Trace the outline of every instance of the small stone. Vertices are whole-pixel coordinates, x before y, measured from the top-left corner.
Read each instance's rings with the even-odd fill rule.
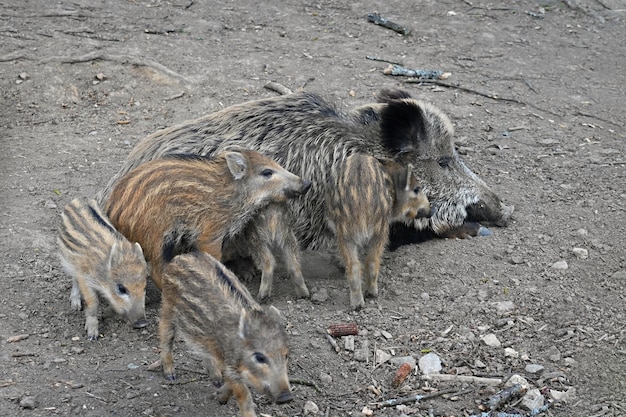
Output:
[[[127,366],[127,368],[133,370],[131,369],[136,369],[140,366],[133,363],[129,363]]]
[[[588,250],[583,248],[573,248],[572,251],[575,256],[579,259],[587,259],[588,257]]]
[[[20,401],[20,406],[25,409],[34,409],[37,407],[38,403],[37,398],[34,396],[24,396]]]
[[[103,81],[107,79],[107,77],[102,73],[97,73],[95,76],[96,80],[101,81]]]
[[[311,297],[311,301],[315,303],[323,303],[327,301],[329,297],[329,294],[327,289],[323,287],[317,291],[313,293]]]
[[[576,360],[570,357],[566,358],[564,360],[565,365],[569,367],[569,366],[573,366],[577,364]]]
[[[519,351],[518,353],[515,349],[508,347],[504,349],[504,355],[505,357],[518,358],[519,356]]]
[[[581,228],[577,230],[576,230],[575,234],[579,236],[586,236],[588,235],[588,231],[586,229],[582,228]]]
[[[405,356],[401,357],[393,357],[390,359],[390,363],[396,367],[398,367],[403,364],[406,363],[410,365],[412,370],[417,366],[417,364],[416,359],[412,356]]]
[[[424,292],[423,291],[420,295],[420,298],[424,301],[429,301],[430,297],[428,293]]]
[[[561,260],[556,262],[551,265],[551,268],[557,270],[566,270],[568,269],[568,265],[566,261],[565,260]]]
[[[27,73],[23,72],[19,74],[18,77],[21,80],[26,80],[30,79],[30,75]]]
[[[54,201],[50,200],[46,200],[44,204],[45,207],[47,208],[56,209],[57,207],[57,205]]]
[[[507,388],[517,384],[521,385],[523,388],[528,389],[530,386],[528,380],[521,376],[517,374],[513,374],[505,383],[505,388]]]
[[[382,330],[381,333],[382,336],[386,339],[391,339],[392,337],[391,333],[390,333],[386,331]]]
[[[374,411],[366,406],[362,409],[361,414],[368,417],[373,415],[374,413]]]
[[[515,265],[522,264],[524,263],[524,259],[520,256],[513,256],[511,259],[511,263]]]
[[[321,372],[319,377],[320,381],[323,385],[330,385],[332,382],[332,376],[326,373],[322,372]]]
[[[474,367],[478,368],[483,369],[487,367],[487,365],[479,359],[475,359],[474,363]]]
[[[616,271],[616,272],[612,274],[611,278],[615,280],[626,280],[626,270],[619,270],[621,271]]]
[[[304,411],[304,415],[315,415],[319,413],[319,408],[315,402],[309,400],[305,403],[303,413]]]
[[[84,353],[85,349],[82,347],[72,347],[71,349],[72,353],[79,354],[80,354]]]
[[[576,390],[574,387],[570,387],[566,392],[554,390],[551,389],[549,393],[550,397],[555,400],[558,401],[565,403],[572,402],[576,399]]]
[[[528,373],[532,374],[536,374],[540,373],[544,370],[544,366],[537,364],[528,364],[527,366],[526,364],[525,371]]]
[[[77,341],[79,341],[82,339],[78,336],[75,336],[70,339],[75,342]]]
[[[515,304],[511,301],[506,300],[508,301],[495,302],[494,305],[498,311],[498,312],[503,313],[511,311],[515,309]]]
[[[491,333],[483,336],[482,337],[483,342],[488,346],[495,347],[499,347],[501,346],[501,342],[500,342],[495,334]]]
[[[350,335],[348,336],[343,336],[342,338],[344,342],[344,349],[348,351],[352,351],[352,353],[355,349],[355,340],[354,336]]]
[[[548,356],[551,361],[556,362],[560,361],[561,359],[561,352],[554,346],[552,346],[548,352]]]
[[[382,350],[378,349],[376,351],[375,359],[375,363],[377,364],[381,364],[386,362],[393,356],[388,353]]]
[[[534,410],[544,405],[544,398],[539,389],[531,389],[526,393],[522,399],[521,404],[524,407],[529,410]]]
[[[363,340],[361,343],[361,347],[357,349],[355,349],[353,357],[356,361],[364,362],[368,360],[369,354],[369,344],[367,340]]]
[[[434,373],[439,373],[442,369],[441,359],[436,354],[431,352],[421,357],[418,362],[421,371],[423,375],[428,375]]]

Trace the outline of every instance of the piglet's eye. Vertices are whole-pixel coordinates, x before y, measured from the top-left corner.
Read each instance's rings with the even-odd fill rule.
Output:
[[[274,171],[273,170],[268,168],[269,169],[264,169],[261,173],[261,175],[267,178],[271,177],[274,173]]]
[[[126,287],[125,286],[121,284],[117,284],[116,289],[117,293],[121,296],[125,296],[128,295],[128,291]]]
[[[268,361],[267,357],[263,354],[259,352],[255,352],[257,353],[254,353],[254,360],[259,364],[267,364],[268,362]]]
[[[415,187],[413,191],[415,194],[419,194],[420,190],[421,192],[421,187],[417,186],[419,187]]]
[[[438,164],[439,164],[441,168],[447,168],[450,166],[451,160],[452,158],[448,156],[444,156],[440,158],[439,157]]]

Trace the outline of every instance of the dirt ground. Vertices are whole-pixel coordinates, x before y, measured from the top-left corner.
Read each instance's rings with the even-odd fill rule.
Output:
[[[391,383],[397,364],[376,362],[377,349],[395,357],[435,352],[443,361],[443,373],[507,379],[521,374],[550,401],[550,390],[569,393],[543,415],[562,416],[626,416],[626,221],[626,117],[626,2],[622,0],[519,1],[491,2],[478,0],[406,1],[290,0],[207,2],[188,0],[0,1],[1,144],[0,175],[0,414],[8,416],[152,416],[239,415],[235,401],[219,406],[213,387],[198,361],[180,342],[175,345],[179,384],[169,386],[160,373],[147,367],[158,358],[156,327],[159,303],[154,292],[146,308],[150,326],[137,332],[119,318],[101,322],[101,339],[92,343],[85,338],[83,313],[69,310],[70,280],[59,267],[55,240],[62,208],[74,197],[92,197],[118,169],[135,142],[155,130],[244,101],[277,94],[263,87],[268,81],[320,93],[346,110],[369,101],[381,87],[399,87],[442,108],[455,123],[457,145],[466,163],[515,209],[515,219],[507,228],[495,228],[493,236],[463,240],[433,240],[384,255],[380,298],[358,313],[349,311],[347,283],[325,253],[306,253],[304,273],[314,299],[294,301],[290,281],[280,276],[272,301],[286,316],[291,348],[290,369],[295,401],[278,406],[257,395],[258,413],[277,417],[303,415],[306,402],[314,402],[320,416],[391,416],[467,416],[481,413],[480,406],[504,385],[427,381],[416,371],[397,389]],[[405,67],[449,71],[448,86],[404,83],[407,79],[382,74],[387,64],[366,56],[402,63]],[[345,349],[343,339],[337,354],[323,335],[330,324],[357,322],[356,353]],[[446,391],[450,393],[400,407],[377,408],[374,402],[411,395]],[[366,14],[374,11],[413,30],[407,37],[367,21]],[[487,346],[482,337],[494,333],[501,346]],[[529,413],[511,400],[509,411]],[[255,294],[259,281],[248,282]]]

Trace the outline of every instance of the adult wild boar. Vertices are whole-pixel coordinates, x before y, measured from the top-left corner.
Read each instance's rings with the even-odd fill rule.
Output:
[[[303,247],[314,248],[326,246],[334,240],[322,208],[324,200],[321,184],[328,183],[336,173],[337,162],[356,152],[366,153],[381,159],[392,159],[412,164],[416,174],[427,190],[433,214],[429,219],[415,219],[414,224],[416,231],[429,231],[437,235],[446,235],[466,222],[474,220],[502,226],[506,225],[513,211],[476,175],[463,162],[454,148],[453,139],[454,130],[448,117],[433,105],[413,98],[403,91],[382,91],[378,102],[361,106],[345,115],[318,95],[306,91],[234,105],[217,112],[156,132],[140,141],[132,151],[121,170],[112,178],[100,195],[100,201],[105,201],[121,176],[140,164],[170,153],[193,153],[203,155],[213,154],[225,147],[234,144],[257,150],[275,160],[291,172],[313,181],[312,190],[303,198],[291,203],[296,218],[295,233]]]

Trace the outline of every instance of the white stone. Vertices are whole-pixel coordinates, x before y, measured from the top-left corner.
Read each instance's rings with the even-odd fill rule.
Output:
[[[532,374],[536,374],[540,373],[544,370],[544,366],[537,364],[528,364],[527,366],[526,364],[525,371],[528,373]]]
[[[549,394],[552,399],[566,403],[569,402],[573,402],[576,398],[576,390],[574,387],[570,387],[567,391],[563,392],[564,391],[550,390]]]
[[[508,347],[504,349],[504,355],[505,357],[518,358],[519,356],[519,351],[518,353],[515,349]]]
[[[315,402],[311,401],[307,401],[304,406],[304,415],[315,415],[319,413],[319,408]]]
[[[529,410],[534,410],[544,405],[544,398],[539,390],[540,389],[530,389],[523,398],[521,402],[522,406]]]
[[[481,337],[484,343],[489,346],[496,347],[500,347],[501,343],[498,339],[495,334],[491,333]]]
[[[551,268],[557,270],[566,270],[568,269],[568,265],[566,261],[564,260],[560,260],[562,261],[558,261],[551,265]]]
[[[514,309],[515,308],[515,304],[511,301],[503,301],[499,302],[495,302],[494,305],[498,311],[499,312],[508,312]]]
[[[353,352],[355,349],[355,340],[354,336],[350,335],[346,336],[343,336],[342,338],[344,342],[344,349]]]
[[[381,364],[386,362],[393,356],[388,353],[382,350],[378,349],[376,351],[376,356],[375,360],[376,364]]]
[[[434,373],[439,373],[442,369],[441,359],[436,354],[431,352],[421,357],[418,362],[421,371],[423,375],[428,375]]]
[[[386,339],[391,339],[392,337],[391,333],[390,333],[386,331],[382,330],[381,333],[382,336]]]
[[[513,374],[505,383],[505,388],[507,388],[517,384],[521,385],[525,390],[529,389],[530,385],[527,379],[517,374]]]

